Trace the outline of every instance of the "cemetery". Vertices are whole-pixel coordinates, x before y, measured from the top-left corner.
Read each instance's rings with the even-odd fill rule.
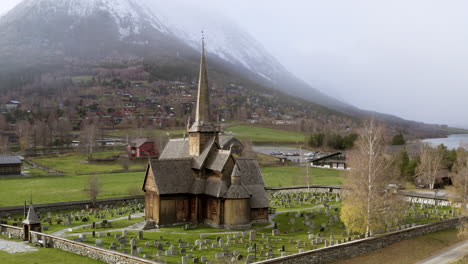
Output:
[[[142,217],[134,217],[143,212],[143,204],[136,202],[111,206],[105,206],[97,209],[85,208],[81,210],[53,212],[37,212],[43,226],[43,232],[63,236],[72,240],[152,260],[156,260],[172,263],[205,263],[216,260],[225,260],[246,263],[274,258],[340,244],[364,238],[364,234],[348,233],[340,219],[340,195],[336,193],[280,192],[269,193],[268,197],[272,210],[269,224],[254,224],[251,230],[235,231],[213,228],[206,226],[180,225],[143,231],[142,226],[134,227],[134,223],[144,223]],[[406,218],[387,223],[387,229],[371,235],[378,236],[384,233],[397,231],[458,216],[458,211],[445,204],[441,205],[418,203],[409,201]],[[11,216],[2,218],[2,224],[17,225],[22,221],[20,216]]]

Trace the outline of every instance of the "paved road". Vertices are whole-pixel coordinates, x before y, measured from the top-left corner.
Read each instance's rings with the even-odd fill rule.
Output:
[[[9,253],[19,253],[26,252],[35,251],[38,249],[37,248],[27,245],[27,242],[19,242],[1,239],[0,240],[0,251],[5,251]]]
[[[417,263],[415,264],[443,264],[455,260],[460,257],[467,253],[468,253],[468,240],[466,240],[456,245],[444,250],[433,256]]]

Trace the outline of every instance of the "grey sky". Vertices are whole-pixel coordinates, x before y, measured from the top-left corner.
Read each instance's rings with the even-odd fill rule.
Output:
[[[299,0],[283,1],[261,0],[241,0],[231,1],[205,0],[197,1],[232,18],[256,38],[292,72],[316,88],[362,108],[396,115],[409,119],[433,123],[443,123],[468,127],[468,111],[466,105],[468,98],[468,17],[465,13],[468,9],[468,2],[463,0],[438,1],[428,0],[394,0],[390,1],[362,0]],[[0,4],[0,14],[9,9],[16,0],[2,0]],[[178,0],[182,3],[196,1]]]

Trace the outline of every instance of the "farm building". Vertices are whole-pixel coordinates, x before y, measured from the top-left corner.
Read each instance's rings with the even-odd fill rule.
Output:
[[[15,156],[0,156],[0,176],[17,176],[21,175],[21,168],[22,162],[19,157]]]
[[[311,160],[311,161],[314,166],[326,167],[330,168],[341,169],[345,169],[347,168],[346,161],[346,157],[345,153],[341,152],[336,152]]]
[[[150,157],[155,158],[159,156],[159,154],[156,148],[156,146],[154,142],[150,141],[146,138],[141,138],[133,140],[127,147],[129,156],[130,157],[138,158],[145,157]]]
[[[145,194],[145,218],[147,222],[147,228],[169,225],[178,223],[207,224],[212,226],[228,228],[242,228],[249,227],[252,222],[266,222],[268,218],[268,201],[263,180],[258,163],[255,159],[238,158],[234,157],[231,149],[227,150],[221,148],[218,126],[210,122],[210,109],[204,50],[203,48],[201,61],[195,122],[188,131],[188,138],[170,140],[161,154],[160,158],[149,162],[143,186]]]

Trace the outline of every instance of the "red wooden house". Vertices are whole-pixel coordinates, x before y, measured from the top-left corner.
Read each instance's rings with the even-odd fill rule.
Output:
[[[137,158],[144,157],[150,157],[155,158],[159,157],[159,153],[156,148],[156,146],[154,142],[150,141],[149,142],[147,138],[141,138],[133,140],[128,146],[127,145],[129,157],[133,157]]]

